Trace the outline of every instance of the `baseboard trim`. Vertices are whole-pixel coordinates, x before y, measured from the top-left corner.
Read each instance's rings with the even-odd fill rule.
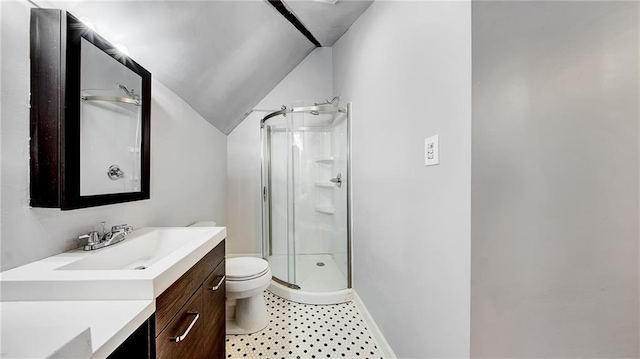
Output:
[[[354,303],[360,312],[368,328],[372,334],[378,345],[378,349],[381,351],[383,358],[388,359],[397,359],[397,357],[389,344],[361,299],[355,290],[352,291],[353,299]]]

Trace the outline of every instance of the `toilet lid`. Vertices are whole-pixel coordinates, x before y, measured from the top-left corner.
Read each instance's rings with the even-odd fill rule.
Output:
[[[228,280],[246,280],[261,276],[268,271],[269,267],[268,262],[261,258],[249,257],[240,257],[236,258],[231,258],[226,260],[226,276]]]

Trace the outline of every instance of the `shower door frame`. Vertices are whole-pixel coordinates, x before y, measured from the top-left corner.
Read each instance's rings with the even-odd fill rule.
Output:
[[[282,109],[266,115],[260,122],[261,154],[261,187],[262,231],[262,255],[265,260],[273,253],[273,241],[271,221],[272,217],[271,184],[271,129],[269,125],[265,125],[266,121],[272,118],[280,115],[285,116],[292,112],[310,112],[323,106],[314,106],[288,108],[282,105]],[[346,107],[346,164],[346,215],[347,227],[346,231],[347,259],[347,287],[343,290],[349,290],[353,287],[352,272],[353,256],[352,247],[352,208],[351,204],[352,198],[351,184],[352,180],[351,157],[352,123],[352,103],[349,102]],[[272,280],[288,288],[298,291],[302,290],[297,284],[288,282],[272,274]]]

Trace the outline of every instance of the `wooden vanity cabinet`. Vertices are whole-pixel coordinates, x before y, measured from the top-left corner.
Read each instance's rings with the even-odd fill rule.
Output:
[[[155,327],[156,358],[164,359],[199,358],[221,359],[225,357],[225,264],[224,260],[225,248],[224,240],[160,295],[156,300]]]
[[[225,264],[223,260],[210,275],[204,283],[201,289],[202,293],[205,330],[205,337],[206,339],[204,344],[205,358],[217,359],[225,357],[225,310],[226,306],[225,299]]]
[[[204,358],[204,330],[205,326],[201,291],[197,291],[181,309],[156,339],[156,358]]]

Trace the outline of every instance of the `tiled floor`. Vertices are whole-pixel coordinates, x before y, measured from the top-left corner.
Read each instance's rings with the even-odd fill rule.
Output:
[[[244,335],[226,335],[226,348],[227,358],[298,358],[303,359],[312,358],[383,358],[357,309],[352,302],[334,305],[312,305],[296,303],[283,299],[265,291],[265,297],[270,317],[270,324],[263,330],[254,334]]]

